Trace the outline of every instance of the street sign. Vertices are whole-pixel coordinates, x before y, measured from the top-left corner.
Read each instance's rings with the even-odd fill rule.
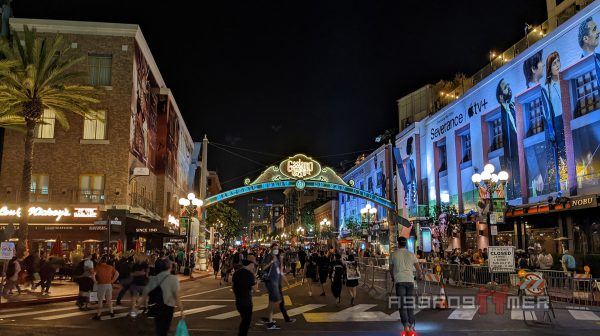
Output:
[[[138,167],[133,169],[133,175],[136,176],[149,176],[149,168],[145,167]]]
[[[498,213],[494,212],[490,214],[490,224],[496,224],[497,222],[497,214]],[[492,235],[494,235],[493,232]]]
[[[111,225],[121,225],[122,223],[122,221],[116,220],[111,220]]]
[[[488,246],[488,258],[489,268],[490,272],[510,272],[514,271],[515,261],[514,246]]]
[[[490,228],[491,230],[491,234],[492,236],[496,236],[498,234],[497,225],[491,225]]]
[[[8,260],[12,259],[15,254],[15,244],[12,242],[3,242],[1,243],[0,244],[0,259],[8,259]]]
[[[496,219],[497,223],[505,223],[504,218],[504,213],[502,212],[498,212],[494,213],[496,214]]]
[[[97,225],[106,225],[107,223],[107,221],[105,220],[97,220],[99,221],[94,221],[94,224]]]

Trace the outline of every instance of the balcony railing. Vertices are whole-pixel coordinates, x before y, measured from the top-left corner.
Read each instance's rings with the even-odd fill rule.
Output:
[[[46,203],[50,201],[50,194],[48,189],[41,190],[37,190],[33,189],[30,193],[30,202],[33,203]]]
[[[80,203],[104,203],[105,201],[105,197],[104,190],[90,189],[81,189],[83,190],[78,190],[77,195],[77,201]]]
[[[140,207],[145,209],[156,213],[156,209],[154,201],[147,198],[143,195],[135,193],[131,193],[133,194],[130,194],[130,205],[134,207]]]

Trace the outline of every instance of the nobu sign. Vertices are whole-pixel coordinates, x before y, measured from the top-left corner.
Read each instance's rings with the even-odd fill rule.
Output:
[[[595,195],[591,195],[593,196],[589,196],[578,198],[572,198],[570,201],[570,207],[573,208],[580,208],[593,207],[597,206],[597,200]]]

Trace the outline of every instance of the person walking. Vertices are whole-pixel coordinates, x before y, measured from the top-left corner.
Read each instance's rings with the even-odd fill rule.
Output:
[[[131,284],[129,288],[131,299],[130,312],[130,316],[135,318],[138,315],[135,309],[137,302],[141,308],[142,306],[142,312],[146,312],[146,306],[145,301],[141,300],[141,298],[138,302],[138,298],[142,295],[144,289],[148,281],[149,273],[148,264],[146,260],[146,256],[142,254],[139,254],[134,257],[134,263],[131,270]]]
[[[279,247],[277,243],[273,243],[271,247],[271,255],[266,257],[264,261],[263,269],[266,275],[264,276],[266,280],[265,284],[268,292],[269,302],[269,315],[267,321],[261,321],[256,324],[260,325],[265,324],[268,330],[279,330],[280,328],[273,319],[273,312],[278,306],[286,322],[293,322],[295,321],[288,316],[283,300],[281,283],[283,280],[283,266],[279,254]]]
[[[95,273],[97,284],[98,303],[98,307],[97,314],[92,318],[95,320],[100,320],[103,306],[103,300],[106,300],[109,310],[111,318],[115,316],[113,309],[112,300],[112,288],[113,284],[118,278],[119,274],[114,267],[107,264],[108,257],[103,255],[100,260],[95,269]]]
[[[305,264],[304,277],[308,285],[309,290],[308,293],[309,296],[312,296],[312,282],[316,282],[317,280],[317,276],[318,266],[317,262],[319,257],[316,253],[312,253],[308,258],[308,260]]]
[[[52,257],[49,258],[51,259],[45,260],[43,258],[40,267],[40,274],[39,272],[41,290],[42,294],[46,294],[46,295],[50,294],[49,289],[57,269],[58,269],[57,265]]]
[[[172,322],[175,306],[180,309],[181,319],[185,318],[183,306],[181,301],[180,288],[180,283],[176,275],[171,274],[172,264],[168,259],[158,259],[155,264],[156,271],[159,273],[155,276],[151,277],[147,285],[143,290],[142,301],[146,301],[151,292],[159,287],[162,294],[162,304],[156,303],[154,308],[151,308],[153,312],[152,316],[154,317],[157,336],[167,336]]]
[[[252,317],[253,306],[252,299],[252,291],[253,287],[256,283],[254,274],[255,270],[255,262],[248,260],[242,260],[242,268],[234,272],[232,279],[232,283],[233,291],[235,296],[236,308],[240,314],[241,320],[238,335],[241,336],[247,336]]]
[[[341,262],[341,255],[336,253],[334,258],[336,259],[331,263],[330,267],[331,289],[333,295],[337,300],[336,307],[341,303],[341,294],[346,274],[346,269],[345,265]]]
[[[317,263],[319,280],[322,290],[321,296],[325,296],[324,284],[326,283],[329,272],[329,259],[325,254],[323,250],[321,250],[318,259]]]
[[[401,320],[406,332],[414,331],[414,325],[415,321],[414,314],[414,303],[416,299],[414,295],[414,288],[415,284],[414,279],[413,268],[416,270],[418,278],[422,278],[422,270],[414,254],[413,254],[406,249],[407,241],[406,237],[398,237],[398,249],[391,254],[390,261],[389,270],[392,276],[392,280],[395,286]],[[406,304],[406,298],[412,298],[413,305]]]
[[[116,304],[120,306],[123,296],[129,291],[132,281],[131,275],[132,261],[132,257],[126,258],[123,256],[117,265],[117,270],[119,274],[118,281],[121,287],[121,288],[116,299]]]
[[[215,251],[215,252],[212,258],[212,265],[215,279],[216,279],[220,269],[221,256],[219,252],[220,251]]]
[[[4,286],[2,290],[2,295],[5,299],[9,299],[8,295],[11,290],[17,286],[18,279],[18,275],[21,270],[20,264],[16,256],[8,261],[7,267],[5,273],[6,274]]]
[[[357,262],[355,260],[354,254],[349,254],[347,258],[346,265],[346,286],[348,290],[351,297],[351,306],[354,306],[354,302],[356,298],[357,288],[359,281],[360,275]]]

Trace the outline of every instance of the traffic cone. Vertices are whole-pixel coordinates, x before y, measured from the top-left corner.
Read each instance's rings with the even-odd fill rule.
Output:
[[[448,308],[448,304],[445,292],[445,288],[442,280],[440,283],[440,296],[442,300],[438,304],[436,308],[439,309],[446,309]]]

